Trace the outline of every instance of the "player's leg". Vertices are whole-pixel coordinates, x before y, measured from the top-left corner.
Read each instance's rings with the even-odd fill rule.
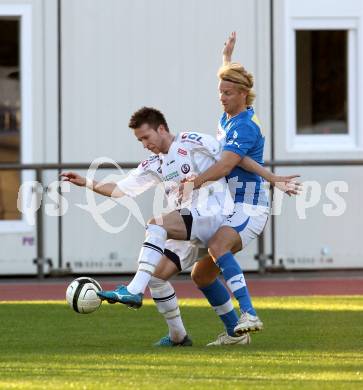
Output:
[[[224,226],[217,232],[210,242],[209,247],[209,251],[223,275],[228,287],[238,301],[240,307],[241,313],[240,319],[233,330],[239,334],[249,331],[257,331],[262,329],[263,325],[257,315],[252,303],[243,272],[240,266],[230,250],[233,245],[241,241],[240,237],[236,231],[229,227]]]
[[[164,256],[157,267],[154,274],[149,283],[150,292],[159,312],[165,318],[169,330],[169,334],[158,341],[154,346],[192,346],[192,341],[188,336],[182,320],[178,303],[174,288],[168,280],[173,276],[179,273],[181,269],[179,257],[173,252],[166,250],[167,256]]]
[[[240,334],[250,331],[257,331],[262,329],[263,325],[260,319],[259,319],[253,306],[242,270],[232,253],[232,248],[242,249],[254,238],[261,233],[266,223],[268,214],[267,208],[262,210],[264,211],[256,215],[246,214],[244,204],[236,204],[235,211],[232,217],[228,219],[212,238],[209,243],[209,252],[216,264],[220,269],[229,288],[239,303],[241,311],[241,316],[238,324],[235,328],[235,333]]]
[[[190,265],[194,266],[192,273],[192,278],[199,277],[198,283],[201,290],[222,321],[226,329],[225,339],[231,338],[234,334],[234,327],[237,325],[238,317],[233,307],[231,299],[228,291],[218,278],[220,271],[211,258],[208,256],[197,262],[195,258]],[[196,239],[206,246],[210,239],[218,230],[221,224],[226,220],[222,213],[209,213],[205,214],[197,207],[190,210],[190,219],[191,223],[185,222],[185,224],[189,229],[190,239]],[[240,339],[234,338],[223,344],[227,344],[245,343],[249,341],[249,337],[244,337]],[[213,198],[209,199],[209,205],[213,205]],[[217,201],[214,205],[217,209],[219,204]],[[201,272],[195,272],[199,269]]]
[[[238,233],[232,228],[227,226],[222,226],[209,242],[209,252],[219,269],[220,269],[228,287],[231,291],[239,303],[241,311],[255,315],[257,315],[253,307],[249,293],[246,284],[243,272],[240,266],[231,251],[231,248],[236,245],[241,249],[242,249],[241,239]]]
[[[228,291],[218,278],[220,270],[209,255],[206,255],[194,265],[191,275],[194,282],[205,296],[223,323],[225,328],[225,332],[218,336],[217,340],[209,344],[209,346],[228,345],[235,345],[248,344],[252,341],[249,335],[236,336],[234,330],[238,323],[238,316],[234,308]]]
[[[188,229],[185,224],[184,219],[177,210],[162,217],[162,225],[158,225],[156,219],[151,219],[146,226],[145,240],[140,251],[138,262],[138,269],[134,277],[127,287],[122,285],[111,291],[101,291],[97,293],[99,297],[110,302],[117,302],[122,303],[134,308],[138,308],[142,306],[143,295],[148,284],[154,272],[156,267],[164,254],[165,245],[167,238],[182,240],[188,239]]]
[[[158,225],[155,219],[149,220],[146,230],[146,236],[140,252],[138,262],[139,264],[138,269],[133,279],[127,287],[128,291],[133,294],[143,294],[148,284],[150,279],[154,272],[164,253],[166,239],[187,240],[187,230],[183,218],[177,210],[166,215],[162,219],[162,225]]]

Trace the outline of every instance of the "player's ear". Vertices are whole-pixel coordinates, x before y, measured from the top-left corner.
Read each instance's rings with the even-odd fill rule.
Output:
[[[157,130],[158,134],[163,134],[165,131],[165,126],[161,124],[161,125],[158,126]]]

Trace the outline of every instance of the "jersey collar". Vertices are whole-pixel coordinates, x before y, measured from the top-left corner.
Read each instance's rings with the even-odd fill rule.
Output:
[[[247,109],[243,111],[234,116],[229,118],[228,119],[227,114],[225,111],[223,115],[226,121],[227,122],[237,119],[241,119],[245,118],[254,113],[253,107],[251,106],[250,106],[246,108]]]

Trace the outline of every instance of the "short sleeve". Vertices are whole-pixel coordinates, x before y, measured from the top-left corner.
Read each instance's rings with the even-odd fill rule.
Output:
[[[218,156],[221,151],[221,146],[219,142],[212,136],[208,135],[204,135],[202,139],[204,149],[211,155],[214,156]]]
[[[139,195],[147,190],[160,183],[160,179],[156,172],[149,168],[150,162],[147,160],[145,160],[135,169],[129,172],[127,176],[121,180],[116,183],[120,190],[130,197],[135,197]]]
[[[251,148],[253,148],[257,141],[258,137],[258,132],[252,127],[246,124],[242,123],[236,123],[228,132],[223,150],[226,151],[230,151],[243,157],[248,153]]]

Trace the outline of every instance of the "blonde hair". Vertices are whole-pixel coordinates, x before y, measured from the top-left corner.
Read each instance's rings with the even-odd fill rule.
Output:
[[[236,84],[239,90],[247,92],[246,103],[247,106],[251,106],[256,98],[256,95],[252,89],[254,84],[254,79],[253,75],[246,70],[241,64],[237,63],[227,63],[220,68],[218,72],[218,76],[220,80],[232,82],[232,83]]]

